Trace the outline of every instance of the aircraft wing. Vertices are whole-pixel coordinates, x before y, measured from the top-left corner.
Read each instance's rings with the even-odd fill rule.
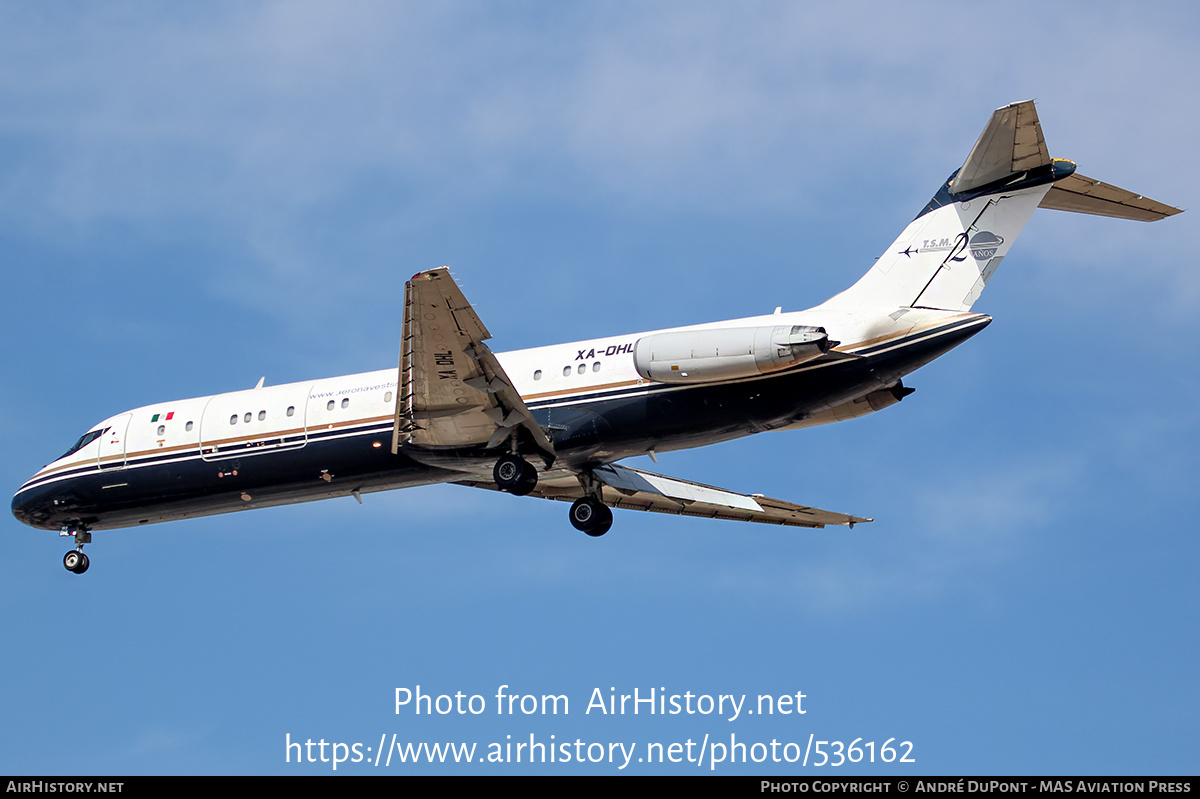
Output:
[[[874,520],[826,511],[756,495],[745,495],[714,487],[617,465],[608,465],[592,470],[595,477],[601,484],[601,500],[610,507],[709,518],[723,519],[809,528],[822,528],[828,525],[844,525],[849,527]],[[572,502],[584,496],[584,490],[575,475],[566,474],[562,476],[547,476],[539,481],[531,496]],[[462,485],[497,490],[494,483],[474,481],[460,481]]]
[[[481,446],[489,448],[501,446],[511,435],[525,433],[550,463],[554,458],[553,447],[485,342],[491,335],[444,266],[419,273],[406,283],[397,400],[392,448],[393,454],[406,445],[423,449],[442,450]]]

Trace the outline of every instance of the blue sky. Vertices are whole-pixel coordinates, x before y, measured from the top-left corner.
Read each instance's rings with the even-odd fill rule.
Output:
[[[715,773],[1196,773],[1197,767],[1196,519],[1200,391],[1192,213],[1152,225],[1039,211],[975,309],[996,317],[985,333],[906,380],[918,392],[890,410],[852,422],[665,455],[645,469],[878,519],[853,531],[803,531],[619,512],[611,534],[594,541],[569,528],[566,505],[440,486],[95,535],[85,578],[62,570],[66,541],[7,519],[1,541],[0,772],[41,774],[164,773],[327,773],[331,764],[285,764],[285,737],[376,745],[382,735],[415,742],[611,742],[912,740],[916,763],[823,768],[721,763]],[[857,279],[964,158],[994,107],[1034,97],[1052,155],[1076,160],[1080,172],[1182,207],[1194,206],[1198,14],[1186,3],[941,4],[625,3],[307,3],[0,5],[0,257],[5,278],[0,411],[9,422],[2,469],[11,491],[104,416],[152,402],[387,367],[396,361],[404,280],[418,270],[449,263],[502,350],[813,306]],[[593,691],[806,696],[804,716],[600,716],[583,712]],[[396,687],[436,694],[567,694],[567,716],[418,716],[393,712]],[[524,773],[527,764],[343,765],[338,773]],[[624,773],[707,774],[708,765],[633,763]],[[610,763],[536,765],[544,773],[618,773]]]

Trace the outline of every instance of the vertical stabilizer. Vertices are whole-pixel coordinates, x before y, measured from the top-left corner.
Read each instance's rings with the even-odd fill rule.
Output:
[[[868,272],[855,285],[828,301],[824,307],[924,307],[960,311],[969,310],[1054,181],[1068,176],[1075,168],[1070,162],[1050,159],[1032,100],[1003,107],[995,111],[961,168],[955,172]]]
[[[919,307],[960,311],[969,311],[1037,207],[1147,221],[1160,219],[1181,212],[1175,208],[1077,174],[1071,161],[1050,158],[1033,101],[1025,101],[996,109],[965,161],[860,281],[820,306],[830,308],[876,308]]]

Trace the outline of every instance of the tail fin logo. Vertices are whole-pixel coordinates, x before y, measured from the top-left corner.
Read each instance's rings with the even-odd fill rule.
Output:
[[[969,247],[972,257],[978,261],[987,260],[994,256],[997,250],[1004,242],[1004,238],[989,231],[982,231],[972,236],[969,242]]]

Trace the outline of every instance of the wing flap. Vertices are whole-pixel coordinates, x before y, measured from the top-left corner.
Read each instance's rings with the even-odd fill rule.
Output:
[[[684,508],[699,504],[739,510],[755,513],[761,511],[761,506],[748,496],[712,487],[619,466],[607,466],[594,470],[595,476],[606,485],[626,497],[635,498],[639,495],[651,495],[666,498]]]
[[[393,438],[393,453],[406,446],[429,449],[458,449],[480,446],[497,447],[515,433],[523,429],[546,458],[553,460],[553,447],[490,349],[482,342],[492,336],[445,267],[416,274],[406,285],[399,371],[400,375]]]
[[[660,513],[809,528],[822,528],[828,525],[852,526],[873,520],[823,510],[756,495],[745,495],[712,486],[651,473],[618,465],[608,465],[596,469],[591,473],[601,485],[601,498],[609,507]],[[562,501],[573,501],[585,495],[579,479],[570,473],[542,476],[531,496]],[[461,481],[462,485],[497,490],[495,484],[476,481]]]

